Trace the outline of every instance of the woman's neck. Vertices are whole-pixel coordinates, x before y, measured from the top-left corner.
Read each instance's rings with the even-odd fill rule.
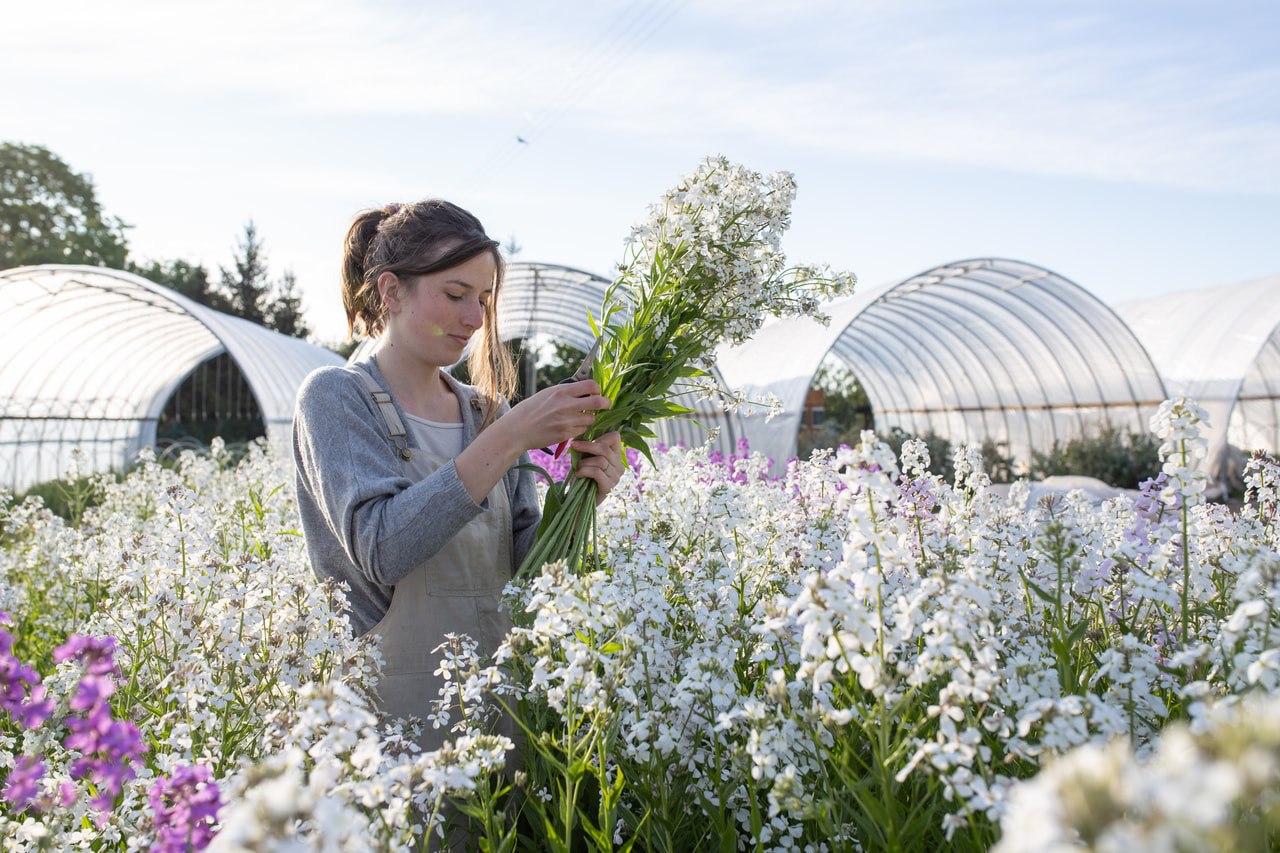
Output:
[[[457,397],[443,377],[440,368],[408,357],[396,347],[381,346],[375,353],[374,358],[393,395],[407,413],[428,420],[447,423],[460,422],[461,418]]]

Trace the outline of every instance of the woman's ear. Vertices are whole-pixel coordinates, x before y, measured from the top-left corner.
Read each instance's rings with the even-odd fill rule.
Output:
[[[400,280],[394,272],[385,271],[378,276],[376,281],[377,287],[383,304],[389,312],[395,312],[399,310],[400,306],[399,300],[402,292]]]

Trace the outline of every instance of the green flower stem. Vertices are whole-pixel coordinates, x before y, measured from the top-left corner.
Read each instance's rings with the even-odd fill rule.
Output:
[[[528,576],[537,574],[545,564],[563,559],[573,568],[581,567],[585,558],[593,548],[593,533],[595,528],[597,483],[590,478],[575,478],[569,487],[568,494],[547,528],[538,538],[517,572],[517,576]]]
[[[1189,645],[1191,637],[1190,630],[1190,616],[1189,589],[1191,581],[1191,570],[1189,532],[1190,532],[1188,503],[1187,496],[1183,495],[1181,502],[1181,545],[1183,564],[1183,581],[1181,593],[1182,631],[1184,645]],[[1189,457],[1185,439],[1179,442],[1180,457],[1183,468],[1188,467]]]

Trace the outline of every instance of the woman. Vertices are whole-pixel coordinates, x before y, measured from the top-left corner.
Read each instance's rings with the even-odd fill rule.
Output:
[[[582,434],[610,403],[591,380],[550,387],[509,408],[515,372],[496,328],[495,309],[504,269],[498,246],[473,215],[448,202],[433,200],[360,213],[348,231],[343,264],[343,293],[350,333],[361,332],[378,337],[376,351],[353,364],[314,371],[299,389],[294,430],[298,501],[314,573],[347,583],[352,631],[377,634],[385,664],[378,686],[384,712],[426,719],[440,688],[435,650],[448,632],[471,635],[483,656],[494,653],[511,623],[499,605],[502,590],[532,544],[541,517],[532,473],[514,468],[532,448],[553,445]],[[601,499],[615,486],[622,472],[621,439],[615,431],[592,441],[574,440],[570,446],[585,455],[576,474],[596,480]],[[444,370],[460,359],[469,342],[471,385],[461,384]],[[447,733],[427,727],[418,743],[426,750],[439,748]]]

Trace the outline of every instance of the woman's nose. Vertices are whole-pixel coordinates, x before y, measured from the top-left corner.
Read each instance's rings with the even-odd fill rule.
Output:
[[[470,306],[464,317],[464,323],[473,331],[478,330],[483,323],[484,317],[483,307],[478,301]]]

